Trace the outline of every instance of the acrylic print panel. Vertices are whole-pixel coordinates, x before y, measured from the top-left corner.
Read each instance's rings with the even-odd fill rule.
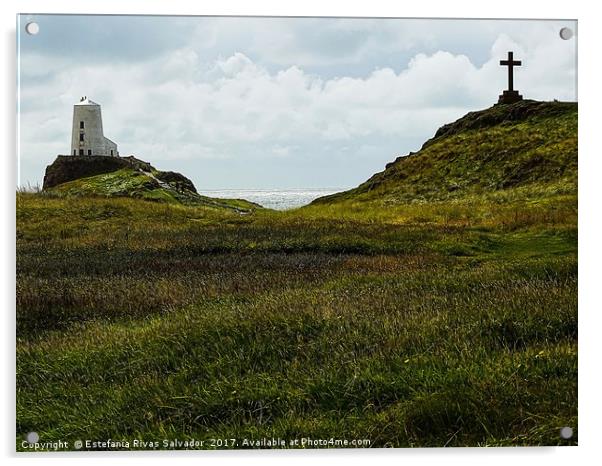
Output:
[[[18,16],[18,117],[16,442],[17,451],[72,450],[137,450],[575,445],[577,441],[577,22],[572,20],[487,20],[41,15]]]

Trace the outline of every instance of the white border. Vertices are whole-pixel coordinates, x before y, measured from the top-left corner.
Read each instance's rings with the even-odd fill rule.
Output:
[[[4,299],[2,352],[5,372],[1,388],[3,405],[0,438],[2,442],[2,455],[11,463],[27,464],[41,460],[48,464],[81,463],[83,459],[90,464],[106,464],[107,460],[140,464],[163,464],[167,461],[198,464],[218,462],[228,464],[244,462],[248,465],[319,462],[342,462],[362,465],[371,460],[389,464],[442,464],[483,465],[541,463],[548,465],[594,464],[600,456],[597,446],[601,443],[600,377],[600,336],[602,308],[596,294],[601,259],[599,247],[600,185],[602,152],[597,124],[601,117],[599,46],[602,42],[599,20],[593,1],[556,1],[526,2],[522,0],[474,1],[468,0],[395,2],[384,0],[373,0],[353,3],[348,0],[305,0],[294,5],[282,0],[222,0],[210,3],[181,0],[131,0],[104,0],[96,3],[70,0],[4,0],[0,3],[3,44],[1,67],[3,104],[1,115],[2,141],[1,193],[4,219],[2,233],[1,295]],[[15,376],[14,350],[15,230],[16,131],[15,121],[16,93],[15,24],[17,12],[29,13],[148,14],[217,15],[438,17],[491,18],[558,18],[579,20],[579,200],[579,247],[581,252],[579,260],[579,380],[579,447],[551,448],[457,449],[295,451],[267,451],[151,453],[122,454],[118,453],[98,454],[93,456],[56,454],[18,456],[14,454]]]

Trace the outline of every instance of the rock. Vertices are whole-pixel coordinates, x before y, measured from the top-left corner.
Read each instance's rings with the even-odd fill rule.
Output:
[[[170,184],[176,187],[180,191],[186,190],[198,193],[192,181],[183,175],[179,173],[170,171],[161,171],[154,176],[159,180]]]
[[[48,189],[56,186],[60,184],[78,179],[113,172],[125,168],[132,167],[133,162],[130,157],[94,156],[84,156],[58,155],[55,161],[46,168],[43,184],[43,189]]]

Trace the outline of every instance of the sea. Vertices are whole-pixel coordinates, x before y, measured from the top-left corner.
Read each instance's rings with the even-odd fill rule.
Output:
[[[199,191],[199,194],[212,197],[234,199],[244,199],[258,204],[266,208],[278,210],[285,210],[297,208],[308,204],[316,198],[343,191],[350,188],[296,188],[294,189],[235,189],[209,190]]]

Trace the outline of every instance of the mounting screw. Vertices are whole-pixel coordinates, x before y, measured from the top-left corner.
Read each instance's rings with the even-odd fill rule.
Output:
[[[563,27],[562,29],[561,27],[559,34],[562,40],[568,40],[572,38],[573,36],[573,30],[567,27]]]
[[[25,28],[26,32],[30,35],[37,35],[40,29],[38,23],[34,22],[30,22],[26,24]]]
[[[560,437],[563,439],[570,439],[573,435],[573,429],[570,427],[564,427],[560,429]]]

